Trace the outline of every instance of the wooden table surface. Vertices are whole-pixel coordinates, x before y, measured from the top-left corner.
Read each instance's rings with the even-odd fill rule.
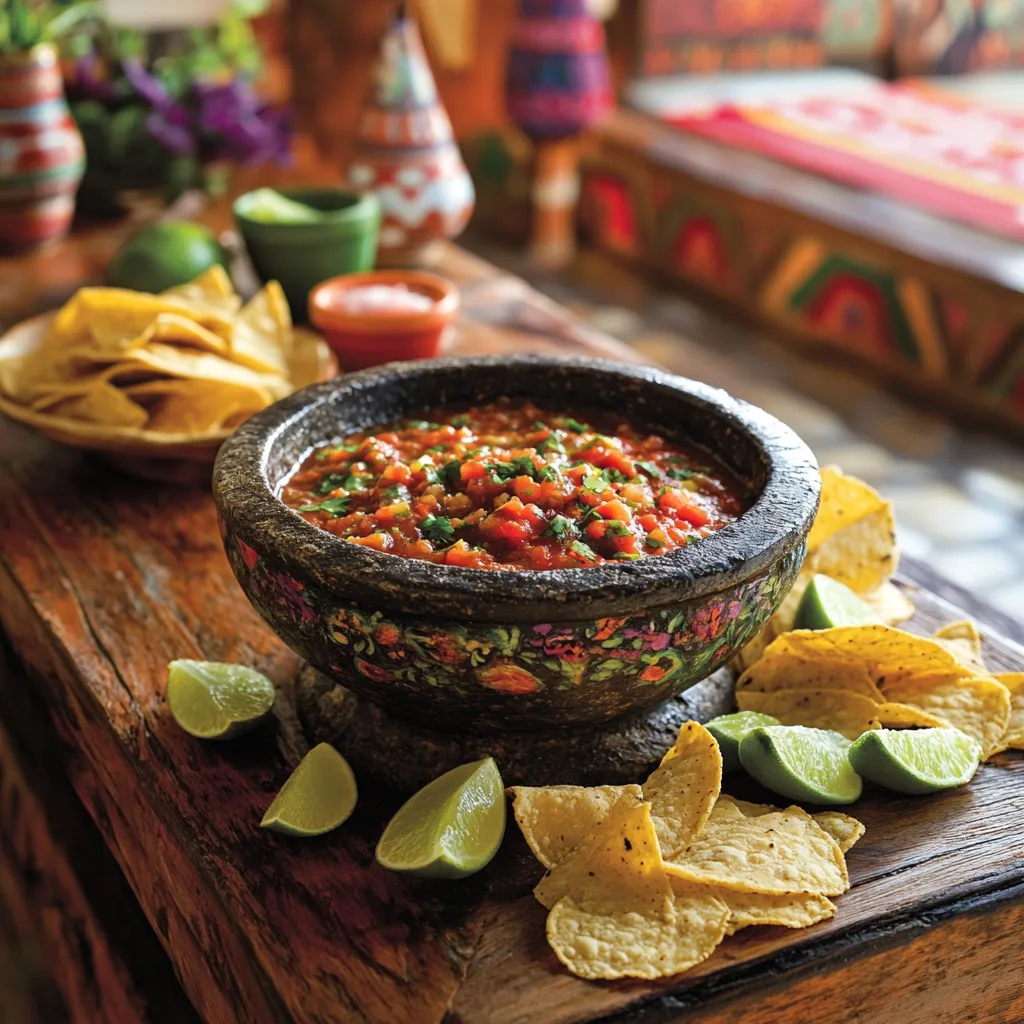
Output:
[[[0,667],[0,903],[18,931],[37,934],[71,1020],[98,1022],[389,1022],[480,1024],[622,1020],[874,1022],[1024,1021],[1020,966],[1024,944],[1024,762],[1012,756],[982,769],[972,786],[926,800],[872,797],[857,808],[869,831],[848,858],[854,889],[840,899],[837,918],[804,932],[753,928],[729,940],[701,968],[662,983],[596,984],[573,978],[560,967],[544,941],[544,912],[529,893],[539,871],[513,825],[498,858],[483,873],[460,884],[425,883],[388,873],[373,864],[373,844],[399,800],[369,786],[346,827],[318,840],[300,841],[259,831],[260,815],[305,749],[289,695],[299,664],[242,598],[221,550],[211,498],[205,491],[126,479],[9,423],[0,423],[0,628],[5,636]],[[567,350],[630,359],[629,351],[591,331],[517,280],[453,248],[441,269],[464,289],[465,311],[455,351]],[[281,692],[272,724],[230,744],[200,744],[176,727],[162,698],[168,660],[180,657],[243,661],[267,673]],[[1023,639],[1017,627],[961,592],[942,589],[924,567],[910,565],[905,574],[920,609],[913,628],[927,631],[968,611],[989,627],[985,653],[999,668],[1024,668],[1024,652],[998,631]],[[721,674],[686,695],[703,714],[728,701],[729,680]],[[52,284],[19,297],[19,311],[61,291]],[[80,253],[76,265],[88,279],[101,261]]]

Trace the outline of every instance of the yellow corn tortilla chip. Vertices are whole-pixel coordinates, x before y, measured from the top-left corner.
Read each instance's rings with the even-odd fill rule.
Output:
[[[775,717],[784,725],[802,725],[807,727],[834,730],[852,740],[867,731],[879,728],[876,712],[877,703],[869,697],[851,691],[806,689],[802,690],[781,690],[765,693],[750,691],[737,692],[736,697],[739,710],[755,711]]]
[[[963,674],[957,671],[924,673],[885,683],[882,687],[887,699],[916,708],[928,714],[933,715],[978,741],[985,759],[1005,748],[1004,738],[1006,734],[1011,712],[1011,698],[1007,687],[993,678]]]
[[[810,893],[828,896],[841,894],[849,888],[849,879],[843,854],[834,840],[802,808],[791,807],[784,810],[753,816],[712,815],[702,831],[685,850],[664,863],[669,875],[693,883],[713,885],[744,892],[781,894]]]
[[[895,572],[898,559],[895,541],[895,526],[892,505],[881,498],[873,488],[856,478],[844,475],[837,467],[829,466],[821,470],[822,490],[820,506],[807,540],[808,556],[803,568],[805,573],[822,573],[837,579],[861,594],[876,590],[891,579]]]
[[[828,657],[805,660],[795,655],[782,655],[763,658],[744,672],[736,683],[736,692],[751,691],[766,693],[784,689],[842,690],[857,693],[876,701],[883,699],[880,691],[864,663],[855,661]]]
[[[1010,713],[1003,741],[1004,748],[1024,749],[1024,672],[998,674],[994,678],[1004,686],[1009,692],[1011,704]]]
[[[960,663],[981,674],[988,674],[983,658],[981,636],[975,623],[970,620],[961,620],[949,624],[936,631],[932,638],[955,656]]]
[[[274,401],[273,395],[268,389],[247,387],[225,387],[221,382],[186,379],[151,381],[125,386],[123,391],[145,408],[149,414],[147,429],[154,432],[174,434],[200,434],[236,426]]]
[[[100,381],[83,393],[59,399],[45,409],[47,414],[94,423],[101,423],[113,426],[140,428],[146,425],[148,418],[146,410],[117,388],[108,383]]]
[[[916,707],[892,701],[884,701],[876,706],[876,715],[882,728],[889,729],[923,727],[945,727],[949,724],[943,720]]]
[[[721,754],[716,740],[700,723],[689,721],[682,725],[676,743],[665,755],[660,765],[643,784],[643,795],[649,801],[662,854],[666,859],[682,848],[702,829],[719,795],[723,770]]]
[[[283,291],[276,281],[269,281],[253,299],[243,307],[234,321],[231,348],[233,358],[240,363],[257,371],[287,375],[287,358],[292,346],[292,327],[289,309]]]
[[[196,278],[182,285],[166,290],[162,295],[180,298],[191,304],[204,305],[222,309],[232,317],[241,307],[241,300],[235,291],[229,275],[223,266],[215,264]]]
[[[865,834],[865,826],[852,816],[836,811],[825,811],[813,814],[812,817],[819,826],[835,840],[844,854]],[[716,805],[716,811],[725,803],[732,809],[728,813],[739,814],[750,817],[779,812],[783,809],[772,805],[748,802],[723,794]]]
[[[588,787],[566,786],[536,787],[512,787],[514,816],[531,850],[543,866],[549,869],[562,862],[601,824],[620,797],[627,792],[637,799],[643,799],[640,785]]]
[[[832,837],[844,854],[865,834],[865,826],[858,820],[849,815],[835,811],[823,811],[812,815],[816,823],[827,833]]]
[[[612,980],[626,977],[652,979],[669,976],[690,969],[709,957],[724,937],[730,915],[728,907],[709,892],[698,893],[670,900],[665,911],[641,905],[636,908],[625,902],[577,902],[571,897],[562,898],[548,916],[546,929],[548,941],[559,960],[575,975],[590,980]]]
[[[631,787],[615,804],[599,827],[574,849],[570,856],[548,871],[533,890],[537,900],[550,909],[565,895],[580,901],[614,901],[627,889],[671,895],[671,888],[664,874],[661,855],[648,804]]]
[[[912,618],[915,612],[914,604],[906,594],[891,582],[887,582],[877,589],[860,595],[861,599],[865,602],[877,618],[880,623],[891,625],[896,625]]]
[[[47,344],[64,342],[68,339],[89,335],[99,350],[117,353],[145,331],[160,313],[182,314],[227,341],[231,339],[233,321],[222,313],[199,309],[177,296],[161,296],[115,288],[82,288],[56,315],[47,337]]]

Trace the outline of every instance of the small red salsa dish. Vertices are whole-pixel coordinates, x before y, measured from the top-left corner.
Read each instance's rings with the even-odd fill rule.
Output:
[[[489,404],[431,413],[426,419],[410,419],[350,434],[343,441],[316,449],[283,485],[281,499],[309,522],[346,541],[402,557],[469,568],[535,570],[576,569],[659,556],[694,543],[739,518],[750,504],[741,483],[707,452],[639,430],[609,414],[553,411],[527,403],[499,400]]]
[[[459,307],[459,292],[453,284],[438,275],[423,271],[395,270],[350,274],[328,279],[312,290],[309,297],[309,320],[324,336],[345,370],[354,370],[390,362],[430,358],[439,353],[445,330],[454,319]],[[381,301],[390,292],[393,302]],[[410,302],[410,298],[429,301]]]

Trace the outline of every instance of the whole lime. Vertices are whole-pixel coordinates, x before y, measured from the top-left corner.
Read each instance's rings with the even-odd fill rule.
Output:
[[[228,267],[228,255],[212,233],[201,225],[184,221],[162,221],[148,225],[129,238],[118,251],[108,267],[107,280],[111,286],[146,292],[159,292],[189,282],[216,263]]]

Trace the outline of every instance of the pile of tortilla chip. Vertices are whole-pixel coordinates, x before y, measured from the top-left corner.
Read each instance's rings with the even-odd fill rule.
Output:
[[[681,727],[678,740],[643,786],[513,788],[515,816],[532,851],[548,870],[533,892],[548,910],[547,935],[551,948],[572,973],[587,979],[658,978],[690,969],[706,959],[726,936],[751,925],[805,927],[834,916],[835,907],[829,898],[850,888],[844,854],[865,832],[859,821],[835,811],[811,816],[796,805],[784,809],[744,802],[721,794],[722,760],[716,740],[703,726],[691,721]]]
[[[911,617],[915,610],[908,598],[890,582],[898,565],[893,507],[865,482],[843,474],[836,466],[821,469],[821,497],[818,512],[807,540],[807,557],[796,583],[767,625],[736,657],[734,663],[739,672],[756,662],[775,638],[792,628],[797,610],[806,587],[815,574],[824,574],[841,582],[858,594],[876,614],[880,623],[895,624]]]
[[[986,758],[1009,747],[1024,748],[1024,672],[990,676],[982,659],[979,633],[971,622],[962,622],[945,627],[932,638],[920,637],[883,624],[791,631],[774,639],[761,658],[743,672],[735,684],[738,708],[772,715],[784,724],[833,729],[852,739],[871,729],[952,726],[978,741]]]
[[[83,288],[57,313],[37,348],[0,358],[0,395],[33,412],[81,423],[163,434],[197,435],[231,428],[294,389],[288,370],[293,338],[289,310],[280,286],[272,281],[244,307],[223,268],[216,265],[189,284],[156,295],[115,288]]]

